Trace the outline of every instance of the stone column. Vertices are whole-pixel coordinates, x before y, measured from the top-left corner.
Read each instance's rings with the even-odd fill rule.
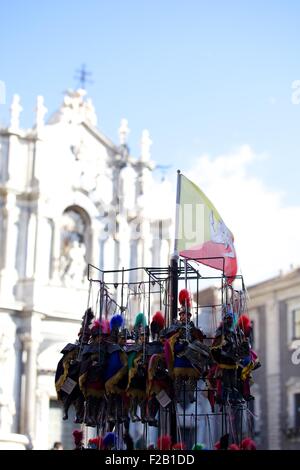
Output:
[[[16,196],[12,191],[7,194],[6,207],[5,209],[6,213],[6,244],[4,252],[4,266],[0,273],[1,295],[9,300],[13,300],[13,288],[18,277],[15,265],[16,265],[16,257],[18,238],[18,228],[17,223],[19,219],[19,209],[17,205]]]
[[[100,246],[101,238],[101,230],[102,228],[100,223],[95,221],[91,228],[92,240],[90,254],[90,258],[86,260],[94,265],[94,266],[99,267],[100,265],[100,250],[101,244]]]
[[[54,222],[54,226],[53,247],[53,252],[52,250],[53,255],[52,264],[53,262],[52,278],[54,282],[58,282],[59,283],[61,282],[60,275],[60,266],[61,244],[61,226],[60,221],[61,220],[57,219]]]
[[[35,450],[47,450],[49,445],[48,440],[49,415],[49,400],[50,402],[49,390],[48,390],[42,386],[39,386],[36,395],[37,402],[36,405],[36,429]]]
[[[23,344],[23,349],[26,354],[25,371],[24,369],[25,381],[24,406],[23,411],[23,422],[24,428],[22,433],[27,435],[33,443],[35,440],[35,429],[36,407],[36,397],[37,369],[37,355],[39,340],[36,334],[26,332],[21,337]]]
[[[35,213],[31,212],[29,216],[28,228],[27,243],[27,254],[26,273],[26,277],[29,278],[33,278],[35,273],[35,267],[36,245],[37,241],[36,239],[37,221],[37,217]]]

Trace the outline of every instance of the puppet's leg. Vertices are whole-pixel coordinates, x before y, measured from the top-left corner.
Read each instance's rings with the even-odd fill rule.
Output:
[[[130,412],[131,421],[134,422],[140,421],[141,419],[137,414],[138,401],[138,397],[131,397]]]
[[[142,399],[140,403],[141,415],[141,421],[142,423],[146,423],[148,419],[147,416],[147,399],[145,398],[143,399]]]
[[[108,395],[107,410],[107,418],[108,422],[112,422],[111,423],[116,421],[116,410],[115,406],[116,404],[115,399],[115,395],[114,394],[110,394]]]
[[[148,422],[150,426],[153,426],[157,427],[158,426],[158,422],[156,418],[155,418],[159,409],[159,403],[154,393],[148,401]]]
[[[195,401],[195,392],[197,385],[197,379],[194,377],[189,377],[187,381],[187,386],[188,398],[190,403],[194,403]]]
[[[78,424],[82,424],[83,423],[84,415],[84,407],[85,409],[84,401],[84,397],[82,393],[80,393],[79,397],[75,400],[74,405],[76,413],[75,419],[74,422]]]

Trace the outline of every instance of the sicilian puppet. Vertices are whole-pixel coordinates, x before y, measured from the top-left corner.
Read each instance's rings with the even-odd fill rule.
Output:
[[[75,423],[83,423],[84,407],[84,398],[79,386],[79,378],[81,363],[81,357],[84,346],[88,343],[90,336],[90,324],[95,315],[89,307],[82,318],[82,324],[78,335],[78,339],[74,344],[70,343],[65,346],[61,352],[64,355],[58,364],[55,376],[55,384],[58,400],[62,401],[64,413],[63,418],[64,420],[68,419],[68,411],[71,405],[74,405],[76,412]]]
[[[105,390],[105,385],[103,377],[106,364],[106,347],[105,338],[110,334],[110,328],[108,320],[103,319],[101,322],[99,320],[95,320],[91,328],[91,337],[89,343],[83,348],[79,382],[80,388],[86,400],[85,417],[84,423],[88,426],[104,425],[105,420],[106,401]]]
[[[240,359],[237,371],[238,384],[238,388],[242,396],[246,401],[250,401],[254,399],[250,392],[250,386],[252,382],[252,372],[261,366],[259,359],[257,355],[251,346],[251,342],[252,330],[250,319],[247,315],[244,314],[240,316],[238,321],[239,333],[243,335],[244,339],[243,344],[246,344],[248,346],[244,350],[241,358]]]
[[[214,360],[217,364],[216,377],[218,383],[216,399],[216,402],[220,404],[224,404],[229,400],[231,404],[236,404],[240,403],[240,395],[237,388],[237,371],[240,354],[240,342],[236,332],[235,317],[233,312],[229,305],[224,307],[223,314],[223,319],[216,331],[214,339],[212,344],[211,351]]]
[[[174,381],[175,400],[182,405],[186,404],[185,392],[187,392],[189,402],[192,403],[195,401],[195,390],[201,375],[201,371],[196,367],[192,363],[186,355],[189,345],[193,340],[191,333],[195,326],[191,319],[191,299],[190,294],[185,288],[179,292],[179,301],[181,305],[179,312],[179,318],[169,330],[169,338],[165,344],[165,355],[170,376]]]
[[[87,449],[90,450],[103,450],[104,448],[103,438],[100,436],[98,436],[94,438],[90,438],[88,441],[88,444]]]
[[[158,426],[158,422],[156,418],[160,405],[160,404],[156,396],[164,392],[168,397],[172,398],[172,383],[167,370],[167,365],[164,352],[164,342],[165,344],[167,334],[164,328],[165,320],[161,312],[157,312],[153,315],[150,327],[153,341],[148,345],[147,354],[150,357],[148,365],[147,384],[148,410],[148,416],[147,421],[150,426]]]
[[[136,317],[134,327],[134,332],[135,344],[128,352],[128,385],[126,389],[126,394],[130,401],[130,415],[132,422],[141,421],[145,424],[147,416],[147,398],[146,393],[147,371],[147,367],[146,346],[149,336],[146,318],[143,313],[139,313]],[[138,404],[140,406],[141,412],[141,417],[138,416],[137,411]]]
[[[125,322],[121,314],[114,314],[110,321],[110,335],[107,340],[107,345],[106,349],[107,353],[107,359],[104,376],[105,384],[105,389],[108,402],[107,405],[107,421],[113,424],[117,422],[120,423],[127,421],[126,407],[124,406],[125,392],[128,381],[128,361],[126,352],[124,350],[124,339],[121,334],[120,330]]]
[[[72,434],[73,435],[73,439],[75,447],[73,450],[85,450],[85,449],[83,441],[83,432],[79,430],[75,429]]]

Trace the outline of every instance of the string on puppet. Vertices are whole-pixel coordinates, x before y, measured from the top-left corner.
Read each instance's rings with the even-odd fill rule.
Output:
[[[87,323],[91,318],[87,312],[89,311],[90,307],[90,303],[92,287],[92,280],[90,280],[89,284],[88,295],[87,306],[86,311],[84,315],[84,319],[82,327],[82,333],[79,341],[80,341],[79,349],[78,352],[77,359],[81,357],[81,353],[83,344],[84,337],[88,326],[88,323]]]
[[[100,300],[101,286],[100,286],[98,291],[97,294],[95,308],[95,316],[96,320],[98,317],[100,321],[101,317],[100,302]],[[98,310],[98,306],[99,308],[99,313]]]
[[[182,441],[182,436],[180,423],[179,416],[178,407],[177,403],[174,403],[175,408],[176,420],[177,424],[176,428],[176,433],[177,441],[180,442]]]
[[[128,336],[128,331],[126,327],[126,325],[129,325],[129,319],[130,321],[129,315],[130,317],[129,304],[130,296],[129,285],[127,285],[127,293],[126,304],[124,308],[124,318],[125,336],[125,342],[127,342]]]
[[[257,418],[257,417],[254,413],[253,414],[249,408],[249,402],[247,405],[246,411],[248,419],[248,427],[251,437],[255,436],[254,435],[254,431],[255,427],[254,422]]]
[[[189,434],[187,442],[192,442],[193,440],[193,425],[194,423],[194,427],[197,428],[197,422],[196,415],[195,415],[192,413],[191,412],[190,419]],[[179,442],[181,442],[180,440]]]
[[[210,421],[210,416],[208,415],[206,415],[208,431],[209,443],[210,448],[212,449],[213,447],[213,440],[211,428]]]
[[[233,416],[231,407],[229,407],[228,416],[229,423],[229,427],[231,432],[232,440],[233,438],[233,443],[237,444],[238,442],[238,438],[237,434],[236,429],[234,429],[235,420],[235,416]]]
[[[169,318],[169,304],[168,300],[169,292],[169,282],[170,284],[169,277],[166,281],[166,286],[164,289],[163,304],[164,308],[165,322],[166,327],[169,327],[170,323]]]

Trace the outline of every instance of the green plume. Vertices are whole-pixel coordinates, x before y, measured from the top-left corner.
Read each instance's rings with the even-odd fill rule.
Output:
[[[143,326],[143,327],[147,326],[147,321],[145,315],[142,313],[138,313],[135,320],[134,328],[138,328],[139,326]]]

